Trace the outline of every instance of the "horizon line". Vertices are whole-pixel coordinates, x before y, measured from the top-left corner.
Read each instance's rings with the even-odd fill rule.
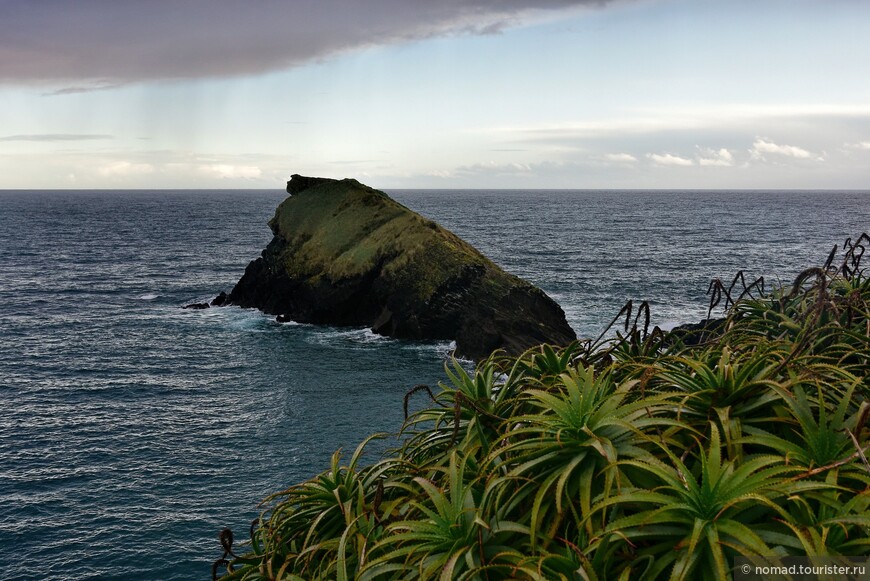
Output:
[[[382,187],[380,191],[416,191],[423,192],[446,191],[465,191],[552,192],[796,192],[829,192],[870,193],[870,188],[727,188],[683,188],[616,188],[588,187],[584,188],[548,187],[527,188],[513,187],[509,188],[499,187],[430,187],[426,188],[416,187]],[[0,188],[0,193],[23,192],[68,192],[72,193],[93,192],[188,192],[279,191],[286,193],[286,189],[270,188],[140,188]]]

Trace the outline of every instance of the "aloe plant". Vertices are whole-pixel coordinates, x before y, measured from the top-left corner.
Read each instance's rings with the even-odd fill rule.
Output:
[[[855,379],[844,392],[838,396],[832,407],[826,400],[821,385],[817,385],[817,398],[810,398],[801,385],[796,385],[790,393],[779,388],[775,389],[787,407],[789,416],[783,418],[777,434],[759,427],[747,427],[743,443],[763,447],[780,454],[786,462],[803,470],[807,476],[859,490],[870,485],[870,470],[856,462],[862,452],[854,433],[862,433],[868,415],[870,402],[866,402],[852,414],[848,414],[859,379]]]
[[[851,491],[824,490],[806,493],[789,499],[787,516],[782,521],[795,537],[797,543],[792,543],[795,552],[809,556],[858,556],[867,555],[870,550],[870,489],[856,494]]]
[[[786,475],[795,471],[775,456],[760,456],[738,464],[723,458],[719,430],[715,423],[710,423],[710,441],[705,445],[699,443],[698,465],[688,465],[665,446],[661,447],[667,460],[651,457],[620,462],[651,473],[657,483],[650,489],[623,489],[620,493],[601,500],[594,506],[593,513],[608,512],[614,515],[600,536],[605,538],[613,535],[636,546],[637,557],[651,556],[655,559],[649,575],[654,578],[666,573],[672,579],[694,578],[698,571],[711,571],[719,578],[727,578],[731,560],[735,555],[756,556],[773,554],[770,540],[776,540],[766,528],[770,520],[786,513],[773,501],[807,486],[787,482]]]
[[[413,481],[418,488],[407,506],[405,517],[387,526],[385,533],[372,549],[377,555],[360,571],[359,578],[363,580],[376,579],[397,573],[407,579],[455,578],[465,572],[481,570],[486,567],[491,569],[512,551],[507,539],[518,530],[524,532],[522,527],[498,518],[491,511],[481,478],[475,475],[471,457],[452,452],[446,467],[436,469],[432,478],[417,477]]]
[[[516,428],[506,431],[493,459],[493,470],[502,475],[498,482],[502,502],[526,507],[530,514],[531,547],[536,549],[539,532],[546,539],[552,538],[560,528],[564,519],[570,516],[576,522],[590,510],[592,498],[600,494],[608,495],[626,483],[617,463],[620,459],[644,455],[644,432],[656,427],[677,425],[675,421],[660,415],[668,396],[632,397],[632,387],[638,382],[630,381],[617,386],[607,371],[596,376],[593,368],[580,366],[560,376],[560,382],[550,390],[530,389],[523,395],[535,412],[513,418]],[[586,527],[591,534],[591,523]]]
[[[470,371],[454,360],[445,368],[446,381],[435,391],[420,385],[410,394],[427,393],[431,403],[407,418],[401,447],[370,466],[360,467],[364,442],[345,465],[337,452],[323,474],[267,499],[267,508],[254,525],[244,552],[232,548],[232,534],[222,534],[223,557],[215,563],[231,580],[390,579],[579,579],[592,580],[728,578],[733,557],[763,555],[870,556],[870,281],[859,266],[864,235],[851,245],[841,265],[806,270],[788,287],[765,296],[734,299],[729,288],[721,287],[730,300],[726,320],[697,345],[637,329],[639,314],[630,332],[626,305],[626,336],[572,344],[565,348],[537,347],[514,359],[495,354]]]

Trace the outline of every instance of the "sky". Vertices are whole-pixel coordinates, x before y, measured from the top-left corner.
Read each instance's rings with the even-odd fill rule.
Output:
[[[870,189],[870,2],[859,0],[257,0],[0,0],[0,189],[46,189],[281,188],[291,174],[354,178],[378,188]]]

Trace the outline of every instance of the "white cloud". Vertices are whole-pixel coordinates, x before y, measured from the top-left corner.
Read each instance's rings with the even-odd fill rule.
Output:
[[[100,176],[107,177],[120,177],[135,176],[152,173],[154,172],[154,166],[147,163],[135,163],[127,161],[118,161],[109,163],[98,168],[97,172]]]
[[[636,157],[630,154],[626,153],[609,153],[602,156],[607,161],[619,163],[632,163],[637,161]]]
[[[870,106],[832,105],[794,106],[784,105],[780,108],[758,105],[703,107],[677,109],[666,106],[626,109],[611,117],[604,116],[586,120],[577,119],[556,123],[497,125],[467,129],[468,133],[487,136],[506,145],[525,147],[551,145],[588,151],[602,161],[611,161],[604,153],[631,144],[632,148],[642,150],[688,151],[698,143],[756,143],[755,160],[765,155],[809,159],[819,156],[815,152],[843,144],[846,127],[851,135],[870,128]],[[805,143],[801,148],[795,145],[780,145],[763,136],[772,132],[788,143]],[[870,141],[848,142],[844,149],[861,150],[870,146]],[[702,157],[724,165],[722,159],[702,152],[694,156],[697,164]],[[728,153],[743,157],[738,150],[731,148]]]
[[[448,170],[438,169],[425,172],[422,175],[426,178],[433,177],[431,178],[445,179],[453,177],[453,173]]]
[[[708,166],[729,167],[734,165],[734,159],[732,154],[727,148],[722,148],[718,150],[706,149],[701,149],[701,156],[698,163],[702,166]]]
[[[199,166],[198,171],[219,179],[240,178],[257,178],[261,176],[262,172],[260,168],[256,166],[240,166],[229,164],[209,164]]]
[[[870,141],[862,141],[864,142],[852,143],[848,143],[844,146],[849,149],[870,150]]]
[[[148,150],[116,152],[69,149],[45,154],[24,151],[0,155],[0,188],[98,188],[119,187],[156,189],[171,188],[200,188],[204,187],[235,188],[255,187],[283,189],[285,181],[296,171],[313,175],[331,175],[326,170],[306,169],[310,165],[301,163],[289,156],[260,153],[229,154],[183,150]],[[14,170],[18,172],[17,182]]]
[[[669,153],[663,154],[656,154],[650,153],[646,156],[657,165],[666,166],[691,166],[695,164],[693,160],[673,155]]]
[[[587,121],[574,121],[555,124],[507,125],[469,129],[468,133],[485,134],[511,138],[519,142],[548,142],[595,138],[617,135],[635,135],[654,134],[665,131],[702,129],[707,126],[706,120],[699,118],[691,118],[683,116],[670,116],[655,115],[643,117],[632,116],[608,119],[599,119]]]
[[[113,135],[97,134],[19,134],[0,137],[0,141],[5,142],[25,141],[36,142],[55,142],[100,140],[113,139]]]
[[[515,175],[513,176],[530,174],[533,170],[532,166],[528,164],[518,163],[508,163],[502,164],[490,161],[476,164],[459,167],[452,173],[456,175]]]
[[[752,159],[761,160],[765,159],[765,154],[771,154],[801,159],[809,159],[815,156],[807,150],[797,146],[789,145],[780,145],[766,140],[762,138],[757,138],[749,151]]]
[[[653,107],[638,107],[634,109],[635,114],[644,117],[655,117],[675,119],[722,120],[744,120],[748,121],[768,119],[799,118],[820,118],[818,119],[870,116],[870,103],[839,103],[835,102],[811,104],[791,103],[784,102],[775,104],[741,103],[689,106],[675,106],[660,105]]]

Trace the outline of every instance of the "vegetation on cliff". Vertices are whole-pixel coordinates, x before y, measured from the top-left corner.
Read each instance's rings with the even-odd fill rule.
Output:
[[[328,471],[270,498],[263,516],[252,524],[249,544],[234,551],[230,531],[223,532],[224,558],[215,564],[230,579],[655,579],[730,578],[734,557],[784,555],[839,556],[870,555],[870,427],[870,279],[859,266],[869,238],[847,243],[843,261],[801,272],[792,286],[764,295],[760,280],[737,291],[714,284],[712,302],[725,298],[726,318],[712,329],[675,333],[648,332],[643,318],[625,308],[625,327],[615,338],[573,343],[562,350],[543,346],[513,358],[497,354],[481,362],[472,374],[454,362],[438,392],[419,385],[408,397],[429,399],[431,405],[407,417],[402,448],[373,465],[360,466],[361,447],[345,462],[337,451]]]

